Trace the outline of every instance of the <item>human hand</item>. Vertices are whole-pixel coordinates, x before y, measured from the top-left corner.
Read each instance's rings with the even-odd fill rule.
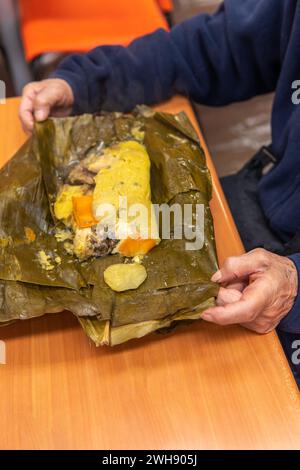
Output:
[[[289,258],[277,255],[259,248],[241,256],[228,258],[220,270],[215,273],[211,280],[221,284],[216,307],[207,309],[201,316],[204,320],[222,325],[239,324],[258,333],[264,334],[273,330],[292,308],[297,295],[298,287],[298,278],[296,266]]]
[[[55,78],[29,83],[24,87],[22,97],[21,104],[19,110],[19,115],[24,131],[30,133],[33,131],[34,121],[44,121],[51,115],[61,117],[67,116],[71,113],[74,100],[73,92],[69,84],[64,80]]]

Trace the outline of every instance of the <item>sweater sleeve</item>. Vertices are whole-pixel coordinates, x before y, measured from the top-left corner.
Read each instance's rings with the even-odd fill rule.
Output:
[[[300,333],[300,253],[299,253],[289,256],[289,257],[294,263],[297,269],[298,277],[298,291],[296,299],[294,305],[292,309],[285,318],[281,321],[279,325],[279,329],[285,332],[292,333],[296,333],[294,334]]]
[[[74,113],[93,112],[102,109],[109,110],[128,111],[138,104],[153,104],[167,99],[176,93],[184,94],[195,101],[214,106],[222,105],[232,102],[247,99],[255,95],[274,90],[279,76],[284,37],[281,33],[285,17],[285,0],[244,0],[240,2],[236,0],[226,0],[214,15],[199,15],[176,26],[169,32],[160,29],[149,35],[136,39],[128,47],[116,46],[100,46],[85,54],[74,54],[65,59],[52,76],[66,80],[73,89],[75,100]]]

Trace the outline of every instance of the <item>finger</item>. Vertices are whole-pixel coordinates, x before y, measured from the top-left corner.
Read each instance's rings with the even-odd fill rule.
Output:
[[[247,281],[234,281],[226,283],[222,283],[222,287],[226,288],[227,289],[232,289],[237,290],[240,292],[242,292],[249,283],[249,278],[247,278]]]
[[[266,282],[264,281],[257,280],[247,287],[242,294],[240,300],[232,303],[228,303],[222,306],[217,306],[206,310],[201,316],[204,320],[218,324],[223,325],[246,323],[253,321],[266,307],[268,299],[268,294],[266,290]]]
[[[265,270],[268,263],[268,259],[267,252],[261,249],[257,249],[250,252],[241,256],[235,257],[228,257],[223,266],[212,276],[211,280],[214,282],[223,283],[235,281],[248,276],[253,273]]]
[[[223,288],[221,287],[218,294],[217,301],[217,305],[220,306],[227,305],[225,304],[236,302],[240,300],[242,296],[242,294],[239,290],[228,288]]]
[[[53,107],[57,102],[57,96],[52,87],[47,85],[44,89],[43,87],[40,92],[35,96],[33,105],[34,109],[34,118],[38,121],[42,121],[46,120],[49,116],[52,105]]]
[[[26,92],[24,89],[24,94],[22,98],[19,110],[19,115],[23,129],[27,132],[31,132],[33,129],[34,122],[33,113],[33,100],[35,95],[35,91],[32,87]]]

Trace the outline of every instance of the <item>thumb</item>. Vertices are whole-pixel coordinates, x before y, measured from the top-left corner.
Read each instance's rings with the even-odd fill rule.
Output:
[[[223,265],[212,277],[212,282],[225,283],[230,282],[250,276],[250,275],[264,270],[266,266],[257,250],[248,253],[241,256],[235,257],[228,257]]]
[[[34,115],[36,121],[43,121],[47,119],[50,114],[51,108],[57,103],[58,99],[55,93],[51,87],[45,87],[36,95],[33,103]]]

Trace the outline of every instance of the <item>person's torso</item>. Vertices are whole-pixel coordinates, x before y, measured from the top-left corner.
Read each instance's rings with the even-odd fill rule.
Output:
[[[283,240],[287,240],[300,230],[300,2],[296,0],[287,0],[286,13],[282,32],[281,69],[280,75],[277,85],[272,117],[272,146],[274,154],[278,161],[274,168],[263,178],[260,184],[260,197],[261,203],[273,229],[280,235]]]

